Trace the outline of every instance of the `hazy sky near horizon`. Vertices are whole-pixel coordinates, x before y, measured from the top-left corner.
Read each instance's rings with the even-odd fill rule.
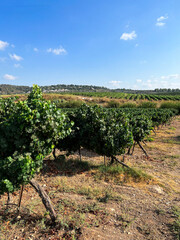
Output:
[[[27,85],[31,86],[34,83],[41,85],[72,84],[105,86],[111,88],[153,89],[156,88],[180,88],[180,0],[174,0],[95,0],[0,0],[0,84]]]

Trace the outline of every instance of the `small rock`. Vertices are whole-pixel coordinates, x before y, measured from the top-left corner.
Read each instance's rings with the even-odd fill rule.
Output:
[[[159,186],[157,185],[153,185],[155,186],[150,187],[150,190],[153,192],[161,194],[165,194],[164,193],[163,189]]]
[[[114,212],[116,210],[114,208],[110,208],[110,210]]]

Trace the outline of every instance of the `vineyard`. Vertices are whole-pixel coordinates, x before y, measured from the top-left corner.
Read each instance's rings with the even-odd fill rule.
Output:
[[[132,94],[128,93],[114,92],[72,92],[71,94],[80,96],[95,97],[104,97],[116,99],[124,99],[136,101],[137,100],[148,100],[152,101],[152,100],[156,101],[163,100],[171,100],[173,101],[180,100],[180,94],[166,94]]]
[[[126,217],[120,212],[107,213],[103,206],[108,200],[112,201],[111,209],[116,208],[115,203],[122,201],[120,195],[103,187],[80,189],[81,182],[76,181],[76,187],[67,185],[63,176],[67,174],[74,175],[74,172],[82,174],[84,172],[98,182],[113,182],[115,188],[130,181],[147,185],[153,183],[158,190],[163,184],[158,184],[158,180],[134,167],[127,159],[132,159],[135,153],[137,165],[145,161],[154,164],[156,161],[148,145],[156,138],[160,129],[169,127],[172,121],[178,121],[179,109],[153,108],[104,108],[97,105],[93,106],[83,105],[74,109],[58,109],[55,103],[43,99],[42,93],[39,87],[35,85],[28,96],[27,100],[19,101],[15,98],[0,98],[0,202],[2,195],[3,205],[0,209],[2,217],[0,221],[2,225],[8,222],[12,224],[21,224],[19,220],[23,211],[23,195],[27,196],[30,184],[39,195],[44,205],[46,209],[43,214],[48,219],[43,223],[45,229],[32,239],[38,239],[41,234],[46,234],[45,238],[40,239],[83,239],[81,229],[83,224],[87,226],[87,221],[84,214],[93,214],[99,221],[93,226],[94,219],[89,220],[89,226],[93,228],[101,227],[101,224],[105,226],[105,220],[115,216],[115,225],[122,234],[126,234],[126,230],[131,223],[135,221],[135,217]],[[113,98],[141,99],[158,100],[180,100],[180,96],[126,94],[110,93]],[[164,238],[156,233],[154,238],[152,238],[153,234],[148,234],[148,230],[140,229],[136,239],[171,239],[178,236],[179,227],[178,222],[172,231],[166,229],[168,238]],[[88,206],[72,203],[71,198],[67,201],[59,194],[63,191],[67,193],[71,192],[83,194],[93,200]],[[50,195],[43,189],[37,180],[41,180],[41,176],[47,174],[51,183],[57,174],[59,183],[55,183]],[[89,162],[83,160],[85,152],[103,159],[101,164],[94,165],[93,160]],[[108,97],[108,93],[83,93],[82,96],[89,96]],[[63,223],[64,216],[68,210],[71,215],[73,210],[77,215]],[[16,239],[14,235],[10,238],[6,238],[5,231],[1,228],[0,239]],[[56,197],[60,197],[55,207],[51,204]],[[16,203],[12,202],[12,198],[16,199],[17,192],[20,196]],[[33,213],[29,209],[29,219],[33,222],[32,217]],[[169,190],[165,186],[162,194],[166,194]],[[137,151],[139,156],[142,156],[138,164]],[[53,238],[49,238],[50,234],[56,236]],[[127,236],[123,239],[133,239]],[[91,239],[105,239],[103,237]],[[26,219],[26,228],[29,223]],[[24,237],[18,239],[31,239]],[[152,199],[156,194],[151,194]],[[101,208],[96,202],[100,202]],[[9,221],[9,215],[13,218]],[[25,236],[22,231],[21,236]],[[122,239],[118,237],[113,239]]]

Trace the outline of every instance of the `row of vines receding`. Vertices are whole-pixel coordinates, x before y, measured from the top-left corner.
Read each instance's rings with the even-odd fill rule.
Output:
[[[34,85],[32,91],[29,95],[27,101],[18,101],[14,98],[0,99],[0,195],[7,193],[9,194],[19,189],[26,184],[30,183],[34,187],[41,197],[46,208],[50,213],[52,220],[55,221],[56,215],[50,200],[47,195],[40,186],[33,178],[39,172],[42,167],[44,157],[53,152],[56,158],[54,148],[72,153],[71,152],[79,151],[83,148],[93,151],[100,155],[110,157],[112,161],[119,161],[115,156],[124,154],[127,150],[129,154],[133,145],[133,151],[135,144],[138,144],[147,156],[149,156],[141,144],[151,131],[163,124],[165,124],[171,120],[173,116],[177,114],[177,110],[163,109],[104,109],[98,106],[89,107],[91,106],[84,105],[75,110],[67,112],[57,109],[55,104],[43,99],[41,90],[38,86]]]

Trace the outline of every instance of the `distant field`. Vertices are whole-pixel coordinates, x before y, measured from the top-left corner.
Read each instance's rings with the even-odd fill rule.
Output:
[[[170,101],[179,101],[180,99],[180,93],[178,92],[171,93],[149,94],[141,94],[116,92],[63,92],[59,93],[44,93],[45,98],[48,99],[52,100],[53,99],[63,98],[63,95],[65,99],[69,97],[69,98],[73,98],[73,96],[81,96],[95,98],[103,98],[116,99],[129,100],[136,101],[140,100],[159,101],[163,101],[161,100]],[[26,94],[14,94],[12,95],[1,95],[1,97],[17,96],[21,99],[26,97]]]
[[[49,100],[56,103],[58,108],[75,108],[80,106],[83,104],[93,105],[97,104],[104,107],[113,108],[117,108],[121,107],[132,108],[140,107],[145,108],[154,108],[158,107],[167,108],[173,108],[180,109],[180,94],[175,92],[176,93],[152,94],[133,94],[129,93],[111,92],[65,92],[63,93],[44,93],[43,96],[46,100]],[[1,95],[0,98],[16,97],[18,101],[19,100],[24,100],[27,98],[27,94],[16,94],[12,95]]]
[[[166,94],[168,93],[162,94],[132,94],[128,93],[114,92],[73,92],[75,93],[71,93],[71,94],[79,96],[96,97],[103,97],[119,99],[136,100],[152,100],[156,101],[161,100],[180,100],[180,94]]]

